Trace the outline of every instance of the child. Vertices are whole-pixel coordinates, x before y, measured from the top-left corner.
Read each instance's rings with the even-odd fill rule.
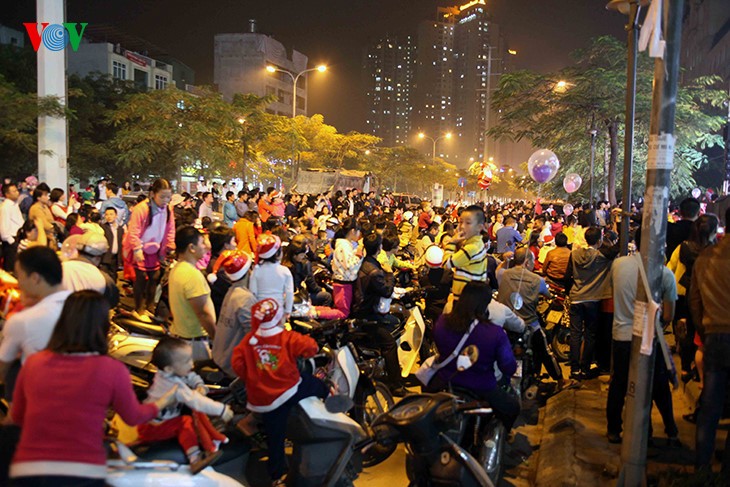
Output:
[[[169,337],[161,339],[153,351],[152,362],[158,369],[145,402],[153,402],[177,385],[176,397],[178,404],[161,410],[156,420],[138,427],[139,439],[144,442],[157,441],[177,438],[189,460],[191,473],[195,474],[216,461],[222,454],[217,448],[229,440],[215,429],[206,415],[220,416],[224,422],[229,422],[234,415],[230,407],[206,397],[207,390],[201,377],[193,372],[192,348],[186,341]],[[192,415],[180,415],[183,404],[193,411]],[[201,445],[206,452],[200,451]]]
[[[293,303],[293,296],[294,292],[293,279],[290,271],[287,267],[280,264],[282,256],[281,240],[278,236],[269,234],[261,234],[257,240],[258,254],[258,263],[250,279],[249,288],[258,301],[268,298],[276,300],[287,316],[291,314]]]
[[[231,364],[235,372],[245,382],[248,398],[248,409],[256,413],[262,413],[269,455],[268,470],[275,486],[285,485],[286,461],[284,449],[285,432],[289,412],[301,399],[311,396],[325,398],[328,392],[327,385],[310,375],[301,376],[297,367],[297,357],[309,358],[315,355],[319,347],[312,338],[284,329],[284,311],[275,299],[268,298],[254,304],[251,311],[251,330],[234,349]]]
[[[449,312],[453,301],[457,300],[467,282],[474,281],[487,281],[487,250],[481,237],[481,233],[484,229],[485,217],[483,210],[475,204],[466,208],[460,216],[459,231],[446,245],[444,259],[444,267],[453,270],[454,275],[451,294],[444,312]]]

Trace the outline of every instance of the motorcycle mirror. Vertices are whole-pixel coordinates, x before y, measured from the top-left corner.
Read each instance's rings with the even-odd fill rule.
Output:
[[[518,310],[522,308],[524,303],[523,304],[523,299],[521,295],[517,292],[513,292],[510,296],[510,301],[514,310]]]
[[[479,348],[475,345],[469,345],[463,349],[457,358],[457,371],[463,371],[469,368],[475,364],[478,360],[479,354]]]
[[[350,397],[346,395],[340,394],[335,395],[331,395],[325,399],[325,407],[328,412],[333,414],[342,413],[349,411],[354,405],[354,403]]]

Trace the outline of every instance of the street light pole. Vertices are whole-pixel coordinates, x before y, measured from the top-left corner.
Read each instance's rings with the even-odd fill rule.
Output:
[[[591,128],[589,132],[591,139],[591,144],[590,167],[590,202],[592,207],[594,207],[594,172],[595,150],[595,143],[597,134],[597,130],[595,128]]]
[[[447,132],[447,133],[434,139],[433,137],[427,136],[422,132],[418,134],[418,138],[424,138],[430,140],[432,143],[432,163],[436,164],[435,163],[436,155],[436,150],[437,142],[443,138],[450,139],[452,136],[451,132]]]
[[[267,66],[267,71],[271,73],[278,72],[284,73],[288,75],[292,80],[293,87],[292,96],[292,118],[296,117],[296,93],[298,81],[301,76],[307,73],[315,71],[323,72],[327,69],[325,65],[320,65],[315,68],[306,69],[296,74],[288,70],[280,68],[273,66]]]
[[[637,54],[637,45],[639,33],[639,12],[641,7],[648,5],[649,0],[611,0],[606,8],[617,10],[623,13],[628,13],[629,19],[626,28],[628,34],[627,87],[625,109],[625,124],[624,161],[622,191],[622,216],[620,230],[620,243],[621,255],[628,255],[629,230],[632,190],[632,176],[636,90]]]

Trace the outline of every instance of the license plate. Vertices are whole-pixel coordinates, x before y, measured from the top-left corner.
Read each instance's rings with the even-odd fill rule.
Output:
[[[514,377],[521,378],[522,376],[522,360],[517,360],[517,364],[516,373],[515,371]]]
[[[550,323],[560,323],[563,313],[560,311],[552,310],[548,313],[547,320]]]

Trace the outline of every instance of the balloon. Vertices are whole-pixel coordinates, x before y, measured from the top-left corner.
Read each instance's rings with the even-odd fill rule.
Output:
[[[563,182],[563,186],[567,193],[573,193],[579,189],[582,183],[582,179],[577,173],[571,173],[566,175]]]
[[[514,310],[520,310],[523,306],[524,303],[521,294],[518,292],[513,292],[510,296],[510,301]]]
[[[72,260],[78,257],[77,243],[80,238],[80,235],[76,234],[70,236],[65,239],[62,245],[61,254],[61,260],[64,261]]]
[[[695,198],[695,199],[699,198],[701,194],[701,190],[698,188],[694,188],[691,193],[693,198]]]
[[[478,185],[480,189],[485,190],[489,188],[491,184],[491,178],[481,177],[478,180]]]
[[[563,207],[563,212],[565,216],[569,216],[573,213],[574,209],[574,207],[570,204],[565,204]]]
[[[553,179],[557,173],[560,166],[558,158],[552,151],[545,149],[541,149],[532,154],[528,161],[528,171],[531,177],[539,184],[545,183]]]

